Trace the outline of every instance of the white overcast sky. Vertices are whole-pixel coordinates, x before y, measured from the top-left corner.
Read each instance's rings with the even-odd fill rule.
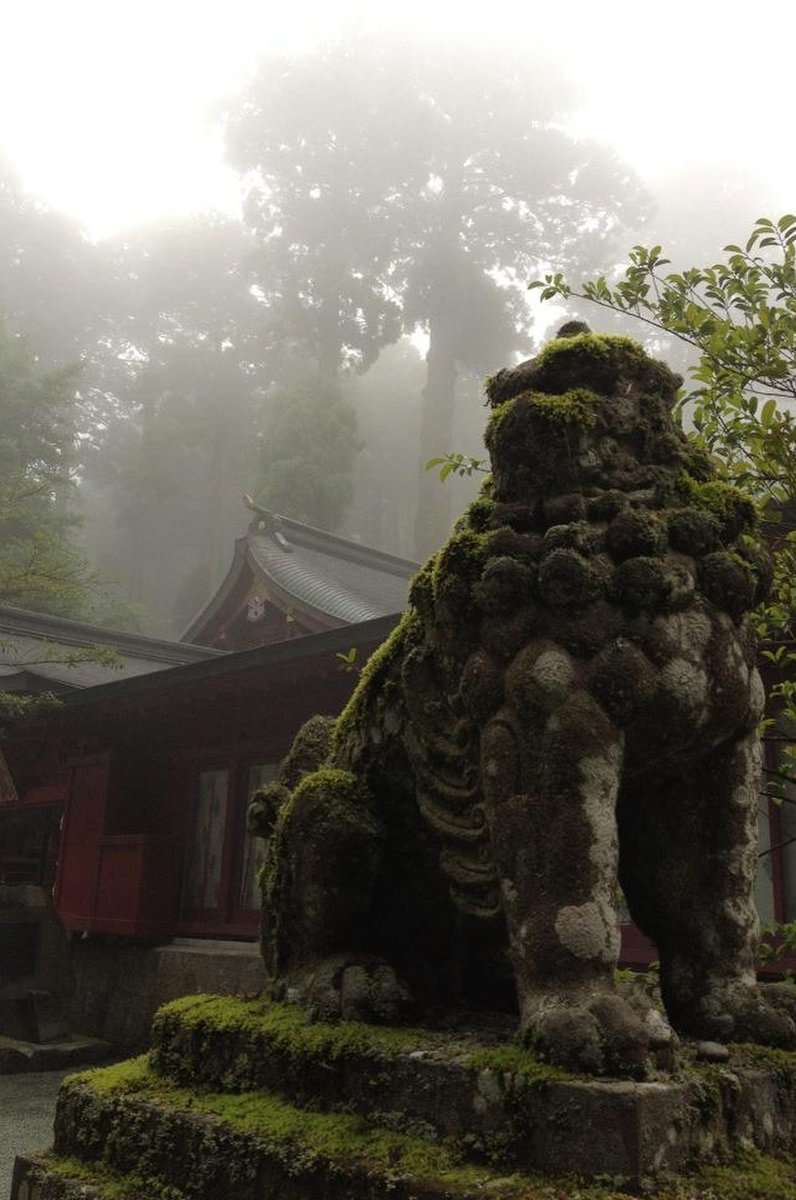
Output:
[[[441,37],[451,28],[469,35],[485,55],[493,38],[534,55],[540,47],[557,56],[581,88],[582,106],[573,128],[611,143],[651,184],[671,173],[701,169],[716,163],[716,177],[740,183],[753,177],[773,216],[796,207],[795,108],[796,4],[774,1],[744,7],[706,0],[635,1],[527,0],[522,4],[501,0],[449,3],[421,0],[363,3],[251,0],[27,0],[4,6],[0,58],[0,151],[15,165],[25,185],[51,205],[79,218],[97,237],[155,217],[235,204],[234,179],[224,170],[220,140],[207,119],[215,102],[243,82],[259,55],[275,49],[304,49],[344,29],[375,25],[393,40],[422,31]],[[718,202],[708,188],[704,205]]]

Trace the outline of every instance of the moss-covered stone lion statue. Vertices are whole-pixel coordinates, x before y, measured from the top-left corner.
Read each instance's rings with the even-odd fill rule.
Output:
[[[410,610],[368,666],[340,719],[315,718],[299,735],[277,782],[259,794],[250,813],[252,828],[269,839],[263,876],[264,954],[275,994],[302,1002],[322,1018],[403,1021],[426,1008],[464,1001],[497,1006],[510,983],[527,1041],[551,1062],[587,1072],[642,1075],[651,1058],[661,1062],[679,1034],[698,1039],[796,1046],[796,987],[756,985],[754,962],[758,924],[753,898],[757,856],[758,734],[764,701],[748,614],[770,587],[770,559],[754,536],[755,507],[743,493],[721,481],[671,418],[680,379],[627,338],[594,335],[578,324],[564,327],[535,359],[499,373],[486,384],[492,412],[487,435],[493,473],[444,546],[412,583]],[[649,1001],[615,988],[620,887],[634,921],[658,946],[666,1020]]]

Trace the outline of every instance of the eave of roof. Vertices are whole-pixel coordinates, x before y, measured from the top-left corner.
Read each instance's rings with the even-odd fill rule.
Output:
[[[21,609],[6,605],[0,605],[0,642],[6,636],[18,636],[67,647],[108,646],[121,655],[143,660],[177,665],[222,657],[224,652],[186,642],[175,642],[122,631],[117,631],[75,620]]]
[[[63,698],[63,711],[108,705],[118,700],[180,688],[200,681],[265,669],[278,664],[315,656],[329,656],[330,662],[337,651],[346,651],[354,644],[380,644],[389,634],[401,617],[399,612],[368,621],[235,653],[218,654],[205,660],[116,681],[70,693]]]

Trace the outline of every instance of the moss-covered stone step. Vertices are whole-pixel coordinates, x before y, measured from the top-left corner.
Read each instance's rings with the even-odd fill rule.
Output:
[[[160,1009],[153,1024],[151,1057],[154,1070],[180,1084],[230,1092],[260,1090],[278,1092],[296,1104],[317,1108],[353,1110],[363,1116],[408,1112],[443,1136],[511,1140],[510,1133],[526,1092],[576,1078],[545,1064],[511,1040],[510,1029],[463,1033],[377,1026],[348,1022],[328,1024],[311,1021],[300,1007],[231,997],[193,996],[174,1001]]]
[[[11,1200],[194,1200],[196,1192],[186,1192],[160,1180],[135,1173],[120,1174],[102,1165],[49,1154],[38,1158],[18,1157],[14,1169]],[[741,1155],[723,1165],[705,1168],[694,1174],[665,1181],[658,1186],[644,1189],[645,1200],[793,1200],[796,1193],[796,1168],[793,1163],[758,1155]],[[590,1186],[560,1179],[528,1181],[527,1189],[520,1192],[516,1200],[634,1200],[633,1195],[610,1184]],[[281,1181],[273,1174],[263,1181],[256,1200],[313,1200],[318,1192],[306,1190],[300,1176],[283,1176]],[[367,1190],[357,1190],[350,1179],[344,1182],[346,1200],[368,1200],[377,1196],[391,1198],[396,1194],[389,1183],[383,1192],[374,1191],[372,1179],[364,1185]],[[479,1200],[500,1194],[486,1184],[479,1194]],[[242,1193],[238,1191],[218,1195],[214,1200],[238,1200]],[[341,1194],[339,1189],[323,1191],[322,1196],[333,1198]]]
[[[344,1024],[311,1023],[299,1007],[230,998],[187,997],[161,1008],[154,1024],[152,1062],[157,1072],[181,1085],[233,1092],[265,1090],[285,1097],[293,1104],[329,1111],[344,1110],[375,1121],[400,1121],[406,1113],[435,1136],[455,1140],[471,1153],[503,1166],[555,1173],[574,1172],[592,1178],[605,1175],[635,1181],[665,1171],[682,1171],[686,1165],[743,1147],[778,1152],[796,1151],[796,1055],[758,1049],[737,1049],[726,1067],[690,1067],[678,1077],[643,1083],[575,1078],[539,1062],[526,1049],[482,1032],[468,1034]]]
[[[110,1173],[99,1171],[74,1160],[61,1160],[52,1155],[34,1156],[17,1156],[14,1164],[11,1193],[15,1200],[123,1200],[149,1200],[149,1195],[140,1189],[134,1190],[133,1182],[111,1177]]]
[[[409,1131],[402,1132],[352,1115],[299,1109],[271,1093],[203,1093],[177,1087],[153,1072],[146,1057],[71,1078],[61,1088],[55,1120],[55,1153],[60,1160],[78,1161],[92,1171],[101,1170],[129,1180],[153,1180],[197,1200],[257,1200],[268,1197],[303,1200],[390,1196],[392,1200],[473,1200],[486,1194],[498,1200],[517,1200],[535,1195],[533,1178],[468,1161],[462,1148]]]

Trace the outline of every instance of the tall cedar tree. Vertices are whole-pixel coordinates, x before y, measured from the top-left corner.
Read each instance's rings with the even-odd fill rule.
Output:
[[[226,119],[229,160],[250,180],[245,216],[262,241],[259,268],[267,319],[273,331],[302,341],[324,375],[331,379],[346,364],[365,369],[400,332],[424,331],[430,336],[419,461],[449,449],[457,372],[462,368],[491,371],[527,345],[528,314],[522,295],[528,270],[551,261],[595,266],[607,257],[617,231],[638,218],[641,196],[635,179],[605,147],[571,138],[560,127],[574,97],[551,65],[446,45],[395,48],[363,39],[294,58],[268,58]],[[449,518],[434,479],[421,470],[416,545],[418,556],[437,546],[446,535]]]
[[[74,463],[74,401],[76,368],[42,371],[25,341],[0,322],[0,602],[67,615],[77,615],[84,610],[91,578],[84,562],[70,543],[70,510],[71,474]]]

